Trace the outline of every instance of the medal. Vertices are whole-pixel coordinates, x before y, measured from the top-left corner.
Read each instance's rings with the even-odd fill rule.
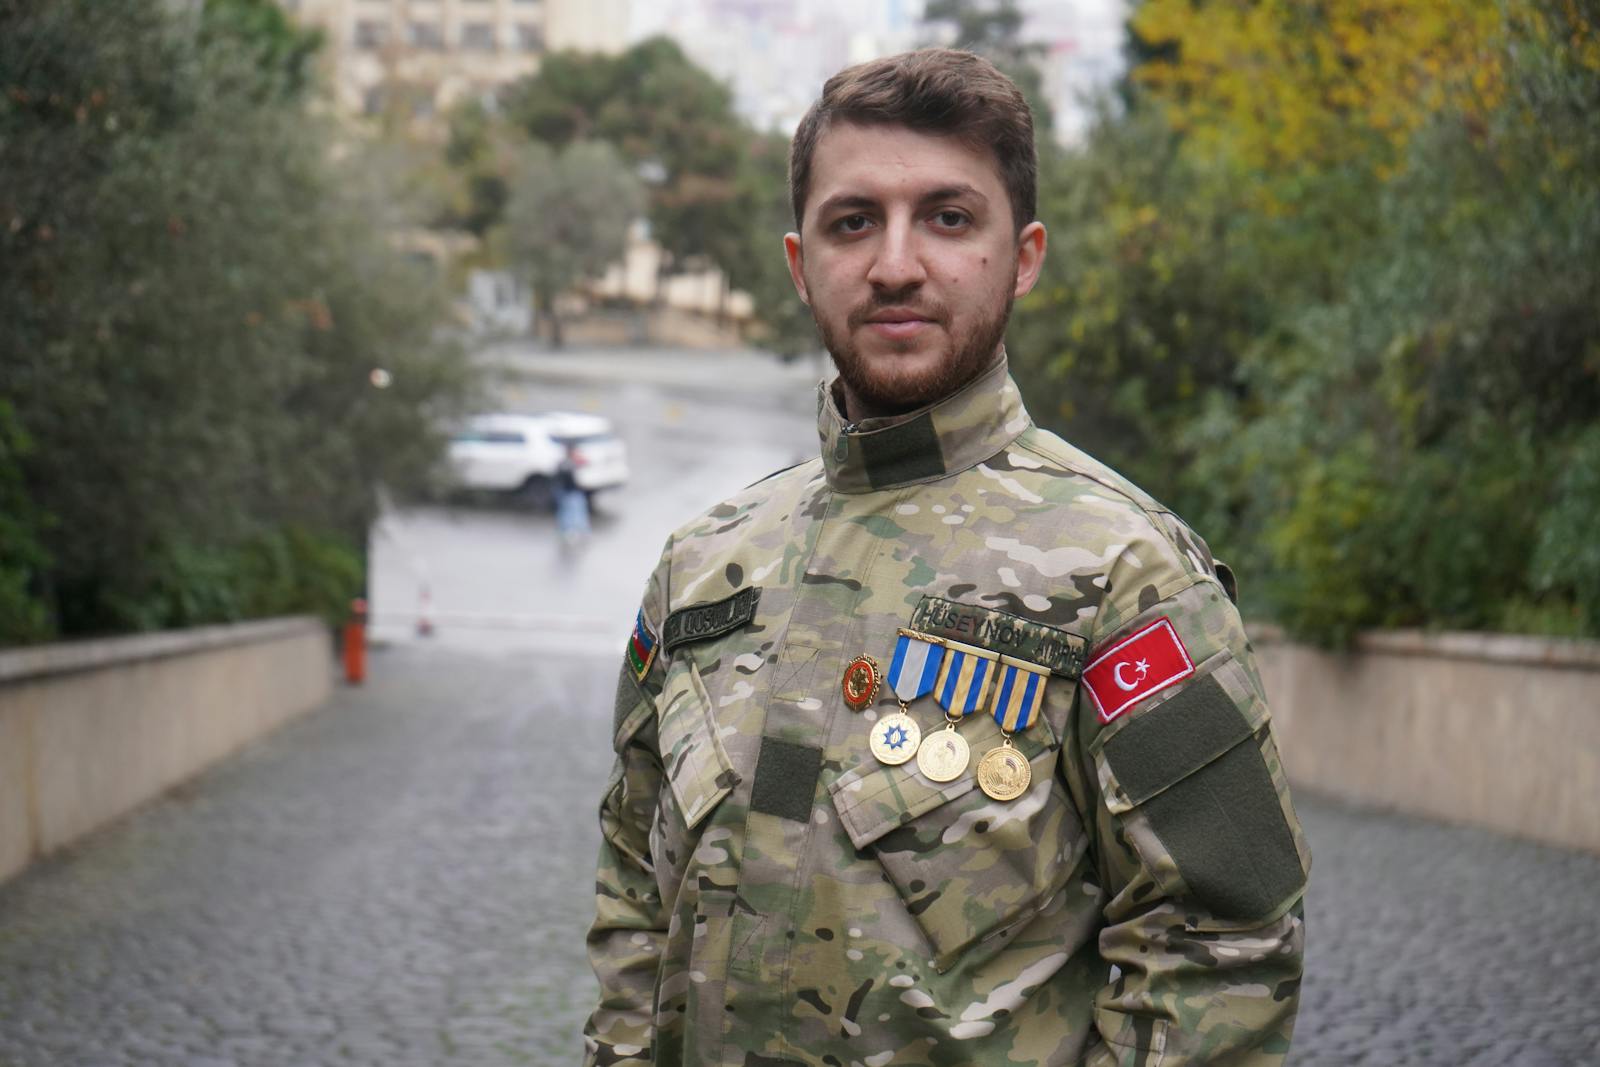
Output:
[[[965,773],[970,761],[970,750],[967,742],[955,728],[956,720],[947,720],[946,728],[927,737],[917,751],[917,767],[926,778],[939,783],[955,780]]]
[[[940,783],[955,780],[967,772],[970,762],[970,746],[956,729],[960,722],[982,706],[994,676],[999,654],[945,639],[944,652],[937,667],[931,690],[937,703],[946,710],[946,728],[925,738],[917,753],[918,768],[929,780]]]
[[[980,760],[977,772],[978,784],[985,794],[997,801],[1015,800],[1026,792],[1031,782],[1031,767],[1026,757],[1013,747],[1012,737],[1015,732],[1026,729],[1032,722],[1042,701],[1048,670],[1037,665],[1002,655],[991,714],[1002,731],[1002,744],[988,751]]]
[[[1031,768],[1027,759],[1013,747],[1010,738],[1006,737],[1001,746],[991,749],[980,759],[977,770],[978,784],[985,794],[996,801],[1008,801],[1016,799],[1025,793],[1031,781]]]
[[[920,727],[902,706],[902,710],[886,715],[873,725],[869,737],[869,747],[875,758],[886,765],[898,765],[907,762],[917,753],[921,739]]]
[[[843,696],[848,706],[858,711],[870,706],[875,701],[881,680],[879,665],[872,657],[863,654],[852,660],[845,670],[841,685]]]

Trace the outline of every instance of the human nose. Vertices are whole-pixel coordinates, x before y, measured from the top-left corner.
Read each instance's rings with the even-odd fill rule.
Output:
[[[897,221],[885,226],[867,277],[874,287],[891,290],[897,290],[921,284],[927,277],[910,223]]]

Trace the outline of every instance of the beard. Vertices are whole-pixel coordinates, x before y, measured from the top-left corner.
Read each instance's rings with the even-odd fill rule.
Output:
[[[814,306],[811,311],[823,346],[828,350],[849,393],[877,415],[895,415],[917,410],[953,394],[989,367],[1003,339],[1014,300],[1009,289],[986,310],[962,337],[951,335],[949,308],[937,302],[918,301],[913,293],[883,294],[850,310],[843,331],[837,331]],[[888,353],[865,357],[851,340],[873,314],[887,307],[910,307],[946,332],[946,348],[932,366],[915,367],[893,357],[894,351],[911,353],[922,339],[891,343]],[[846,417],[857,422],[862,415],[851,411]]]

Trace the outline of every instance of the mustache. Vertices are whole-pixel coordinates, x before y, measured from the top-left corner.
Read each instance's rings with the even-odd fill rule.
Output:
[[[848,326],[853,329],[865,325],[872,316],[884,310],[893,309],[907,311],[920,318],[943,324],[948,320],[948,307],[937,301],[917,301],[906,293],[880,294],[851,309],[847,319]]]

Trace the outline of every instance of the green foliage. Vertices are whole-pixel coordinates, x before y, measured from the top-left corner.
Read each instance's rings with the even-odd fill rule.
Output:
[[[608,143],[573,141],[559,154],[540,142],[527,144],[517,160],[507,206],[504,239],[511,263],[534,290],[547,322],[554,328],[553,343],[560,345],[559,319],[555,311],[555,297],[581,279],[598,275],[623,257],[629,225],[644,205],[641,184]]]
[[[0,397],[0,645],[44,639],[50,632],[49,612],[39,587],[51,561],[42,541],[50,520],[33,502],[24,483],[23,464],[32,449],[31,441],[21,426],[11,405]]]
[[[310,86],[313,74],[312,64],[324,41],[321,30],[299,28],[275,0],[204,0],[200,30],[203,46],[210,46],[218,39],[224,39],[254,55],[260,67],[263,88],[267,91],[277,90],[293,95],[302,94]]]
[[[558,258],[553,250],[541,251],[531,233],[547,233],[558,221],[538,219],[524,190],[521,209],[514,206],[516,173],[543,166],[540,145],[559,155],[571,145],[604,143],[617,151],[614,170],[643,177],[644,210],[671,267],[713,263],[755,301],[755,342],[789,355],[817,347],[811,318],[794,293],[782,255],[781,236],[790,227],[787,193],[787,139],[754,131],[734,113],[730,90],[690,61],[672,40],[653,37],[616,56],[562,51],[545,57],[539,72],[508,89],[497,117],[476,103],[465,104],[452,115],[445,159],[458,178],[452,206],[442,220],[481,233],[498,232],[496,247],[510,255],[514,243],[521,245],[520,269],[550,273],[532,260]],[[598,269],[556,272],[570,281]]]
[[[725,234],[736,232],[745,224],[736,214],[735,183],[749,130],[733,111],[731,91],[693,63],[666,37],[643,40],[618,56],[564,52],[546,56],[539,72],[508,92],[504,109],[511,122],[533,139],[558,149],[577,141],[599,140],[611,143],[631,167],[639,168],[650,179],[649,214],[655,239],[679,261],[696,255],[723,262]]]
[[[1541,519],[1530,567],[1534,591],[1544,595],[1556,594],[1560,602],[1571,603],[1575,615],[1590,633],[1600,633],[1600,512],[1600,427],[1590,427],[1576,436],[1568,450],[1556,481],[1552,503]]]
[[[1084,146],[1049,161],[1041,183],[1041,213],[1051,227],[1051,252],[1036,294],[1020,304],[1009,341],[1039,416],[1131,475],[1192,520],[1244,575],[1252,613],[1272,615],[1296,633],[1337,645],[1365,626],[1526,627],[1542,632],[1600,634],[1600,564],[1592,547],[1600,500],[1600,278],[1600,140],[1600,60],[1594,11],[1508,3],[1487,21],[1476,7],[1469,41],[1483,69],[1462,80],[1448,63],[1407,68],[1448,82],[1444,90],[1421,86],[1398,112],[1385,101],[1382,72],[1405,57],[1385,41],[1341,38],[1332,53],[1314,39],[1285,44],[1270,32],[1279,14],[1308,34],[1289,4],[1247,18],[1247,5],[1190,6],[1160,2],[1163,27],[1212,19],[1200,47],[1243,63],[1261,49],[1257,93],[1183,74],[1184,51],[1174,39],[1133,49],[1150,64],[1179,70],[1152,78],[1135,71],[1122,107],[1107,106]],[[1347,87],[1325,69],[1311,89],[1287,55],[1356,55],[1363,67]],[[1443,48],[1463,47],[1440,5],[1428,0],[1409,24],[1399,9],[1383,10]],[[1321,130],[1318,157],[1284,154],[1272,131],[1290,120]],[[1327,26],[1360,26],[1366,0],[1344,0]]]
[[[768,350],[789,357],[820,350],[820,342],[808,307],[799,299],[790,276],[781,236],[793,228],[792,207],[788,192],[788,139],[779,135],[752,136],[738,178],[737,214],[744,222],[727,233],[733,240],[720,260],[737,287],[751,295],[757,321],[750,340]]]
[[[457,353],[439,339],[448,304],[431,275],[396,251],[387,235],[396,221],[362,151],[333,152],[333,134],[287,86],[296,67],[277,45],[283,28],[255,4],[213,4],[200,16],[151,1],[123,4],[65,1],[0,12],[0,220],[0,256],[9,271],[0,299],[0,390],[28,450],[9,449],[0,466],[21,474],[23,527],[49,557],[32,556],[26,588],[62,635],[137,629],[240,616],[265,604],[238,574],[249,548],[297,527],[318,543],[360,545],[381,483],[399,491],[425,483],[440,451],[437,421],[462,403],[471,382]],[[380,393],[368,381],[380,365],[395,383]],[[45,637],[35,625],[13,626],[8,606],[6,633]]]

